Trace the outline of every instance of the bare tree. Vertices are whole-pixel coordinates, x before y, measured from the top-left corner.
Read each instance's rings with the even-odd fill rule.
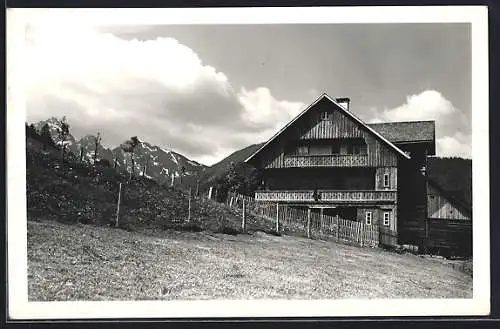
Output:
[[[145,176],[146,175],[147,165],[148,167],[149,158],[147,158],[145,164],[143,168],[143,171],[142,176]]]
[[[95,138],[95,142],[94,159],[94,166],[97,162],[98,148],[101,140],[102,138],[100,132],[97,132],[97,135],[93,138]]]
[[[137,137],[138,136],[134,136],[120,145],[121,148],[124,152],[129,154],[131,161],[131,170],[129,176],[129,183],[134,172],[135,163],[134,156],[134,152],[136,147],[140,142]]]
[[[80,155],[80,162],[83,162],[83,158],[85,150],[85,147],[83,146],[81,146]]]
[[[180,182],[182,186],[183,177],[186,173],[186,168],[183,166],[181,166],[181,173],[179,179],[180,177]]]

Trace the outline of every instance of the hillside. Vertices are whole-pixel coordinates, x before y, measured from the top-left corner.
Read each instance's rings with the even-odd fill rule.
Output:
[[[452,158],[448,158],[430,157],[428,160],[428,177],[439,184],[442,188],[458,199],[463,201],[472,208],[472,160],[454,157]]]
[[[201,174],[200,178],[203,182],[208,184],[213,183],[218,179],[223,178],[228,172],[232,164],[240,165],[243,166],[243,161],[247,158],[261,147],[263,143],[259,144],[254,144],[237,151],[236,151],[217,163],[209,167]]]
[[[263,144],[254,144],[243,149],[237,151],[233,153],[219,162],[201,171],[199,175],[200,187],[203,190],[207,190],[211,185],[217,188],[219,200],[224,200],[229,189],[233,188],[240,193],[250,195],[254,192],[260,182],[260,173],[253,167],[244,163],[244,160],[256,151]]]
[[[237,231],[241,224],[241,217],[233,210],[210,200],[201,199],[193,199],[191,206],[191,218],[188,222],[188,195],[186,191],[166,184],[162,184],[142,176],[135,175],[129,183],[127,173],[113,168],[98,166],[92,166],[69,157],[64,164],[60,164],[59,151],[50,147],[43,151],[43,144],[28,137],[27,142],[27,161],[26,165],[27,181],[27,208],[29,220],[39,220],[52,219],[67,223],[81,223],[107,226],[115,222],[119,184],[122,183],[121,207],[119,223],[119,227],[129,230],[162,230],[167,229],[223,231]],[[255,223],[255,227],[266,230],[266,224],[259,224]],[[250,227],[256,219],[248,217]]]

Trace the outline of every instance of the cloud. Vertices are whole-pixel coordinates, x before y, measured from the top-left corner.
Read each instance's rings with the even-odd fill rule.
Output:
[[[284,124],[303,107],[302,103],[275,99],[270,90],[264,87],[248,90],[242,87],[235,91],[226,75],[215,68],[205,64],[193,50],[172,38],[159,38],[152,40],[125,40],[87,25],[64,22],[64,27],[57,20],[47,21],[43,20],[29,26],[26,35],[26,77],[27,119],[31,122],[54,116],[66,115],[76,138],[100,130],[103,134],[103,143],[108,146],[116,146],[124,140],[136,135],[142,139],[161,146],[169,147],[196,160],[211,163],[241,147],[260,142],[270,137],[280,125]]]
[[[443,156],[451,157],[452,156],[457,156],[466,158],[470,158],[472,153],[471,141],[470,137],[463,137],[459,134],[456,136],[451,137],[449,136],[445,136],[440,138],[436,140],[437,147],[437,151],[438,155]]]
[[[458,109],[438,91],[434,90],[427,90],[417,94],[408,96],[405,103],[397,107],[390,109],[379,110],[375,108],[370,109],[371,113],[367,121],[374,123],[381,122],[409,121],[426,120],[436,120],[436,144],[438,156],[458,156],[470,158],[472,153],[471,142],[471,124],[464,113]]]
[[[444,98],[438,91],[432,90],[427,90],[417,95],[412,95],[407,97],[406,103],[398,107],[388,110],[384,110],[382,116],[393,121],[407,121],[427,119],[444,116],[454,113],[456,111],[451,102]]]
[[[278,123],[283,123],[287,122],[294,117],[304,108],[304,104],[300,102],[279,101],[274,98],[268,88],[260,87],[248,92],[244,87],[240,92],[238,96],[239,102],[245,110],[243,118],[250,123],[265,126],[274,127],[278,121]]]

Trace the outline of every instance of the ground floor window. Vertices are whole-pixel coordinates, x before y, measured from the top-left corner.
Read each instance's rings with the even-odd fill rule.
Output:
[[[371,225],[372,223],[372,213],[371,211],[367,211],[365,215],[365,221],[366,225]]]
[[[385,226],[389,226],[390,224],[390,212],[384,212],[383,217],[383,225]]]

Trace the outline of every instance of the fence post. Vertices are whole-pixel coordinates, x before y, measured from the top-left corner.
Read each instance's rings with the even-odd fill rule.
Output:
[[[307,219],[307,238],[311,238],[311,208],[308,208]]]
[[[188,222],[190,222],[191,218],[191,188],[189,188],[189,192],[188,207]]]
[[[246,204],[245,199],[243,199],[242,210],[242,231],[244,232],[246,228]]]
[[[118,227],[119,219],[120,208],[121,198],[122,183],[120,181],[119,188],[119,192],[118,196],[117,209],[115,223],[115,227]]]
[[[279,203],[277,203],[276,206],[276,232],[279,233]]]
[[[360,232],[361,230],[360,235],[360,243],[361,247],[363,247],[364,239],[364,225],[361,221],[360,224],[361,222]]]
[[[322,208],[320,208],[320,234],[323,235],[323,213],[324,209]]]
[[[339,241],[339,228],[340,226],[339,217],[340,216],[336,215],[337,226],[336,227],[336,240]]]

